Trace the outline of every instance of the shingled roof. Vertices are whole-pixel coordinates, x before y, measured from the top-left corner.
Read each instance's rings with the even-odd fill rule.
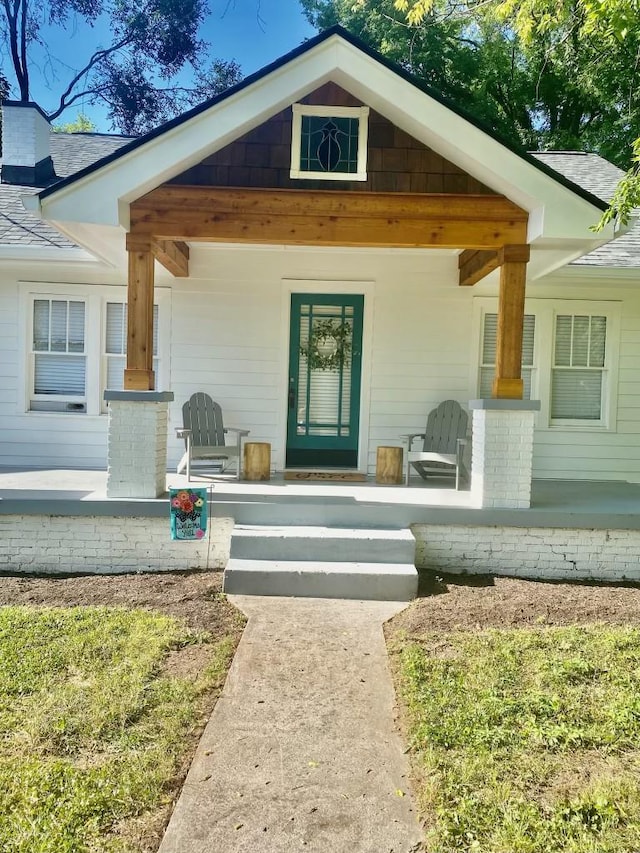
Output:
[[[0,245],[5,246],[75,248],[76,244],[70,241],[51,225],[38,218],[24,208],[21,198],[26,195],[35,194],[39,189],[34,187],[0,183]],[[56,176],[61,179],[65,178],[109,155],[131,141],[130,137],[115,135],[88,133],[69,134],[50,131],[50,148]]]
[[[65,248],[75,248],[74,244],[52,226],[36,217],[24,208],[20,197],[37,192],[36,188],[0,183],[0,246],[35,246]],[[576,151],[531,152],[533,157],[562,176],[604,201],[609,201],[617,183],[624,174],[621,170],[596,154]],[[105,158],[111,157],[133,138],[124,136],[93,133],[58,133],[52,131],[50,136],[51,154],[58,179],[64,179]],[[640,268],[640,222],[626,234],[575,261],[572,266],[611,268]]]
[[[616,186],[624,172],[597,154],[577,151],[550,151],[546,152],[532,152],[534,157],[562,175],[605,201],[610,201]],[[571,266],[576,266],[611,268],[640,268],[640,221],[625,234],[573,262]]]

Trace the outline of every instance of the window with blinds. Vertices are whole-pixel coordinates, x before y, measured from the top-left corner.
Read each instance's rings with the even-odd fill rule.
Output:
[[[106,302],[106,322],[104,358],[105,362],[105,388],[111,390],[122,390],[126,363],[127,325],[127,304],[120,302]],[[154,305],[153,324],[153,368],[157,378],[158,376],[158,305]]]
[[[33,300],[33,332],[32,341],[33,379],[30,406],[31,411],[62,411],[85,412],[86,404],[85,302],[80,300],[38,298]]]
[[[599,315],[574,315],[558,314],[555,318],[554,349],[551,388],[551,420],[569,420],[594,421],[602,419],[603,390],[605,371],[607,317]]]
[[[479,382],[479,398],[491,398],[495,371],[497,336],[497,313],[484,313]],[[527,313],[524,317],[523,334],[522,366],[523,392],[523,399],[531,399],[531,386],[534,361],[535,325],[535,315]]]
[[[315,369],[309,365],[306,357],[301,354],[299,358],[298,371],[298,402],[297,435],[342,437],[351,435],[350,413],[351,405],[351,359],[347,360],[338,367],[331,369]],[[300,314],[300,341],[308,344],[310,335],[317,320],[332,319],[349,327],[349,338],[353,341],[353,324],[354,310],[353,306],[314,304],[301,305]]]

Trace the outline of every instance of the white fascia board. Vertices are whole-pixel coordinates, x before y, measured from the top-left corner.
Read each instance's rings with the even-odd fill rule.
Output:
[[[19,245],[5,244],[0,246],[0,260],[5,261],[35,262],[36,263],[45,262],[49,264],[54,263],[95,263],[95,257],[83,248],[62,247],[35,245]]]
[[[73,222],[69,223],[57,221],[50,222],[62,233],[81,246],[80,250],[92,261],[111,268],[122,267],[126,268],[127,258],[125,247],[124,233],[121,228]]]
[[[41,200],[42,215],[45,220],[127,226],[128,204],[168,180],[179,174],[259,125],[307,93],[332,78],[335,64],[335,43],[330,39],[313,50],[276,69],[257,82],[189,120],[156,137],[83,178]]]
[[[338,58],[335,81],[408,133],[454,163],[480,181],[508,198],[532,214],[529,238],[531,242],[541,237],[587,240],[592,247],[595,235],[589,230],[600,218],[601,210],[576,194],[490,136],[479,128],[357,49],[352,45],[341,40],[337,46]],[[615,233],[612,225],[600,234],[597,245],[607,242]]]
[[[534,281],[547,276],[561,269],[573,261],[583,256],[589,249],[574,243],[565,243],[561,241],[545,241],[544,246],[538,246],[534,243],[530,261],[528,262],[527,281]]]
[[[640,283],[640,268],[636,267],[618,267],[604,266],[593,264],[587,264],[575,263],[575,264],[564,266],[556,271],[554,275],[559,278],[565,279],[588,279],[592,283],[596,283],[593,279],[606,285],[608,282],[625,281],[637,288]]]

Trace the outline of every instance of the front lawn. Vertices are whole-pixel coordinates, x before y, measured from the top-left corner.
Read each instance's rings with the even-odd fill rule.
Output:
[[[391,643],[399,693],[403,705],[416,782],[416,794],[426,826],[425,848],[431,853],[551,853],[629,853],[640,850],[640,628],[617,625],[588,625],[565,627],[525,627],[506,630],[491,628],[423,632],[409,640],[399,632]]]
[[[158,814],[167,809],[193,745],[194,732],[212,703],[212,692],[222,685],[242,624],[224,635],[213,636],[191,630],[180,620],[155,612],[108,607],[36,608],[21,606],[0,606],[0,849],[5,853],[101,853],[153,849],[157,846]]]

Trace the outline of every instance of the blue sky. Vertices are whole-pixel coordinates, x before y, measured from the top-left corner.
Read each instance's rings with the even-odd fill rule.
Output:
[[[304,40],[315,33],[304,17],[298,0],[209,0],[211,12],[201,31],[201,36],[211,44],[211,58],[234,59],[240,63],[244,75],[250,74],[296,47]],[[57,104],[60,92],[64,89],[75,68],[80,68],[99,44],[107,45],[108,27],[106,21],[93,28],[76,25],[69,27],[66,32],[52,29],[47,34],[48,46],[52,60],[48,60],[42,52],[34,54],[36,61],[31,65],[32,97],[47,112]],[[104,110],[79,102],[78,107],[74,105],[61,116],[59,121],[73,121],[79,109],[89,116],[101,132],[111,130]]]

